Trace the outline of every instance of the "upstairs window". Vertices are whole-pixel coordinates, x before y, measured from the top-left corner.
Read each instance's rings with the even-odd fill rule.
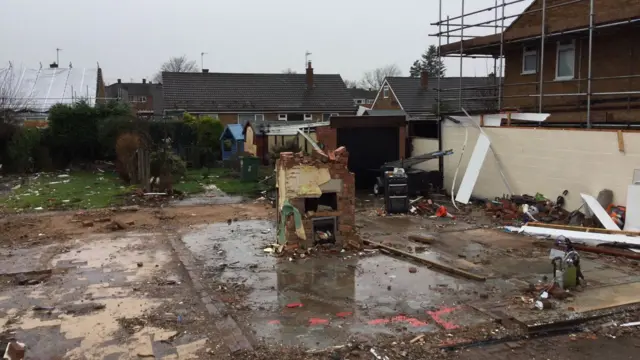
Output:
[[[383,89],[383,98],[389,98],[389,86],[384,86]]]
[[[287,114],[278,114],[278,120],[283,121],[287,121]]]
[[[557,42],[556,76],[556,80],[562,80],[573,79],[575,74],[575,41],[571,41]]]
[[[536,48],[532,47],[524,47],[523,49],[522,72],[522,74],[536,74],[537,70],[538,57]]]
[[[311,121],[313,119],[312,114],[304,114],[303,120],[306,121]]]

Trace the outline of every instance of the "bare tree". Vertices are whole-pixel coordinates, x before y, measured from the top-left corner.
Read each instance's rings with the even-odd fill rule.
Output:
[[[32,103],[32,98],[29,94],[25,94],[20,87],[18,72],[10,65],[8,68],[0,69],[0,123],[12,123],[16,118],[17,113],[29,110]]]
[[[358,86],[358,85],[357,81],[352,80],[344,79],[345,86],[348,88],[357,88]]]
[[[297,72],[291,68],[286,68],[288,69],[282,70],[283,75],[284,74],[297,74]]]
[[[402,75],[401,71],[396,64],[391,64],[373,70],[365,73],[362,80],[360,82],[361,87],[365,88],[369,88],[377,90],[382,86],[386,77],[400,76]]]
[[[162,64],[158,73],[154,77],[154,82],[158,83],[162,83],[162,72],[198,72],[199,69],[195,61],[189,59],[184,55],[180,56],[171,58]]]

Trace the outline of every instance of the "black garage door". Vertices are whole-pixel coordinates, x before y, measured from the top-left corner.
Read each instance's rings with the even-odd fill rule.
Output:
[[[356,186],[359,189],[371,189],[375,182],[375,178],[380,174],[374,170],[378,170],[383,164],[390,161],[394,161],[399,159],[399,131],[398,127],[361,127],[357,128],[337,128],[337,145],[346,147],[349,153],[349,170],[355,174]]]

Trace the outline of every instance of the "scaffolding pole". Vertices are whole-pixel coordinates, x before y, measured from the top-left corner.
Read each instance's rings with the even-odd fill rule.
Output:
[[[592,61],[593,39],[594,17],[595,16],[594,9],[594,0],[590,0],[589,37],[588,62],[587,89],[587,128],[591,128],[591,107],[592,85]]]
[[[539,74],[539,91],[538,112],[542,114],[543,100],[543,95],[544,73],[544,56],[545,52],[546,18],[546,0],[542,0],[542,10],[541,33],[540,49]]]
[[[455,102],[461,110],[467,101],[480,100],[488,103],[491,99],[491,109],[497,105],[497,111],[506,108],[504,99],[529,98],[537,98],[532,102],[522,103],[514,102],[512,106],[518,106],[542,113],[544,108],[555,107],[552,101],[544,101],[545,97],[577,97],[580,104],[586,104],[586,122],[581,123],[589,129],[593,126],[593,105],[601,102],[629,102],[640,100],[640,91],[630,87],[616,91],[602,92],[594,91],[594,81],[603,80],[628,79],[640,78],[640,74],[593,77],[594,38],[597,30],[625,26],[631,27],[640,23],[640,17],[622,19],[612,22],[597,24],[595,17],[595,0],[566,0],[554,1],[540,0],[537,8],[526,10],[514,15],[506,14],[506,6],[523,2],[525,0],[494,0],[492,6],[464,13],[470,2],[461,1],[461,15],[452,17],[443,13],[443,1],[439,0],[439,20],[431,25],[437,25],[437,33],[429,36],[437,36],[439,49],[437,53],[440,62],[446,57],[459,58],[459,67],[460,73],[459,86],[442,89],[442,77],[438,73],[438,104]],[[563,36],[567,36],[583,40],[588,39],[588,53],[584,50],[581,42],[579,57],[574,51],[574,77],[562,82],[579,85],[574,89],[561,93],[551,85],[557,82],[548,63],[551,59],[546,59],[546,43]],[[504,84],[505,53],[510,50],[509,45],[538,43],[537,78],[531,80]],[[559,8],[581,2],[585,7],[579,6],[584,12],[589,1],[588,22],[583,22],[582,28],[562,29],[552,31],[546,26],[555,13],[548,12],[552,9],[557,13]],[[493,58],[493,72],[496,76],[492,82],[488,81],[486,86],[464,86],[463,73],[465,58]],[[510,25],[505,21],[524,15],[538,13],[540,17],[539,34],[529,34],[519,38],[506,38],[504,31]],[[470,37],[470,28],[487,29],[487,42],[474,44],[464,40]],[[488,12],[493,14],[493,20],[472,21],[469,16]],[[535,86],[528,91],[515,91],[505,96],[505,87]],[[450,45],[450,38],[460,39],[460,44],[456,44],[445,52],[439,48],[444,47],[444,36]],[[587,56],[587,75],[583,76],[582,63],[583,56]],[[466,95],[464,90],[478,90],[477,97]],[[457,93],[458,97],[442,95],[446,91]],[[443,117],[443,111],[438,106],[438,116]],[[584,112],[584,105],[579,105],[577,111]],[[587,82],[586,91],[582,85],[582,80]],[[488,50],[475,53],[484,48]],[[489,110],[488,105],[483,106],[488,107],[481,111]]]

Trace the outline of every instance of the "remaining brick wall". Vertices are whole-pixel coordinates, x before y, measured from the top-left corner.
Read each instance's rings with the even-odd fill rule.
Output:
[[[312,166],[321,169],[328,169],[331,179],[342,179],[342,189],[337,193],[337,210],[328,212],[316,212],[310,217],[305,213],[304,198],[291,198],[287,199],[303,216],[303,225],[307,238],[306,242],[299,239],[295,233],[295,225],[292,215],[286,220],[285,236],[289,244],[295,244],[307,248],[313,246],[312,218],[336,216],[338,220],[337,226],[338,230],[337,239],[337,246],[344,246],[345,238],[351,238],[355,231],[355,176],[347,169],[349,154],[345,147],[341,147],[327,154],[315,150],[311,156],[306,156],[301,153],[295,154],[289,152],[281,153],[276,166],[279,176],[283,175],[282,169],[290,169],[302,165]],[[279,193],[287,189],[278,188]]]
[[[316,137],[318,142],[324,145],[324,150],[328,151],[337,149],[337,130],[328,126],[322,126],[315,129],[316,133]]]
[[[635,27],[633,31],[621,29],[617,31],[594,36],[592,62],[592,77],[622,76],[640,73],[640,53],[637,46],[640,41],[640,27]],[[533,95],[539,92],[538,82],[540,74],[522,75],[522,46],[508,48],[506,52],[505,71],[504,106],[517,108],[523,111],[538,111],[538,98],[534,96],[512,98],[508,96],[521,95]],[[628,95],[631,101],[627,101],[627,95],[592,96],[592,121],[609,122],[640,121],[637,108],[640,102],[636,100],[640,95]],[[548,121],[563,122],[586,122],[586,95],[582,96],[544,96],[543,101],[543,111],[553,114]],[[543,74],[544,78],[543,93],[550,94],[587,93],[587,80],[555,81],[557,42],[549,40],[545,47]],[[640,78],[592,80],[593,92],[613,92],[640,91]],[[588,38],[576,39],[576,48],[575,79],[586,79],[588,75]],[[509,86],[508,84],[532,83],[536,84]],[[538,42],[531,44],[539,48]]]

